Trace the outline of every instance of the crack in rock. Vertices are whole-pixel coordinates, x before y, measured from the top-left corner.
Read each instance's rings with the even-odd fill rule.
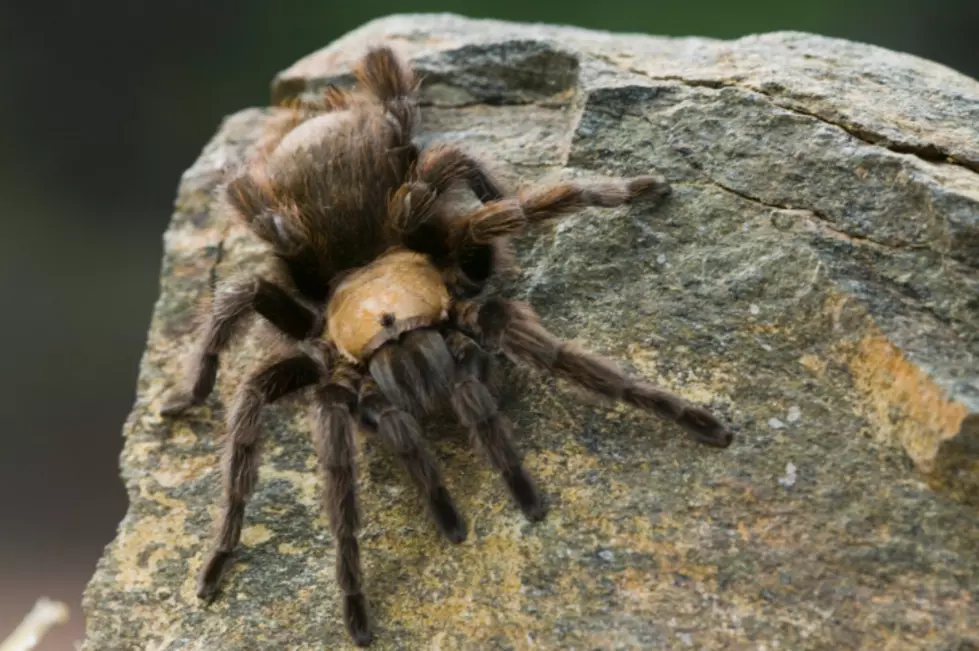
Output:
[[[760,198],[722,183],[707,176],[706,180],[712,185],[741,198],[765,207],[782,211],[795,212],[803,212],[811,216],[833,233],[849,241],[859,244],[869,244],[893,249],[918,250],[929,250],[940,254],[944,253],[924,244],[920,244],[882,241],[868,236],[863,236],[844,231],[828,217],[815,210],[805,207],[783,205],[765,201]]]
[[[897,142],[888,137],[851,124],[844,124],[794,104],[790,104],[780,101],[777,96],[756,86],[741,84],[732,80],[710,79],[691,79],[676,75],[652,75],[640,70],[629,68],[630,72],[641,75],[651,80],[674,81],[688,86],[713,89],[732,88],[761,95],[769,99],[773,105],[788,111],[815,119],[828,125],[836,127],[857,139],[871,145],[879,146],[895,153],[912,155],[928,163],[954,165],[979,174],[979,163],[957,159],[939,146],[929,143],[922,146]]]

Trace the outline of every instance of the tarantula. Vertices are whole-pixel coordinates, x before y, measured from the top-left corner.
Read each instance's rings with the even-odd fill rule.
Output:
[[[370,48],[355,68],[358,88],[327,87],[317,105],[297,105],[279,113],[248,163],[229,177],[218,196],[230,212],[270,247],[273,279],[253,273],[219,283],[188,373],[166,399],[160,413],[171,417],[206,399],[215,386],[219,357],[245,316],[258,313],[288,342],[290,351],[252,374],[239,386],[227,416],[227,435],[223,460],[224,508],[216,541],[198,579],[198,596],[212,599],[240,538],[246,502],[257,483],[261,437],[258,420],[262,407],[298,390],[312,387],[311,429],[325,481],[325,503],[336,547],[336,577],[343,596],[343,619],[350,637],[361,647],[374,639],[362,582],[358,535],[361,519],[356,497],[355,434],[358,427],[377,438],[398,456],[424,499],[438,528],[453,543],[465,541],[468,529],[424,441],[419,421],[448,405],[482,447],[527,519],[543,519],[547,508],[511,441],[510,426],[487,385],[496,356],[525,363],[678,424],[703,444],[726,448],[732,441],[731,431],[710,412],[644,380],[629,378],[611,362],[554,337],[542,325],[530,305],[493,296],[484,290],[509,256],[508,238],[526,227],[592,206],[613,207],[641,199],[659,200],[670,192],[667,182],[655,174],[587,183],[561,183],[508,193],[482,163],[459,148],[442,143],[420,148],[413,140],[419,119],[419,82],[414,72],[388,47]],[[478,198],[478,207],[466,211],[451,197],[456,187]]]

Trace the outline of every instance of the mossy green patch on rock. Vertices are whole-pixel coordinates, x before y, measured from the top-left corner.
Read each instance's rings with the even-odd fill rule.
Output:
[[[470,538],[459,546],[442,541],[396,459],[363,437],[359,454],[365,585],[377,626],[375,649],[521,649],[969,649],[979,641],[979,83],[927,61],[859,44],[795,33],[766,34],[728,42],[609,34],[572,28],[427,16],[396,16],[371,23],[279,74],[272,87],[277,102],[350,78],[350,66],[371,43],[390,42],[426,75],[422,141],[458,142],[492,163],[510,183],[661,172],[675,189],[664,205],[588,211],[526,233],[517,240],[520,268],[502,289],[535,304],[549,330],[621,361],[628,369],[716,410],[737,427],[738,437],[726,451],[698,446],[672,426],[631,409],[600,403],[563,383],[508,367],[501,388],[527,464],[552,505],[545,521],[531,526],[512,505],[499,479],[457,426],[429,431],[449,488],[470,522]],[[332,539],[319,503],[320,481],[301,396],[267,410],[262,421],[268,442],[235,564],[214,604],[205,607],[194,595],[194,580],[210,543],[222,487],[218,468],[225,408],[242,375],[268,352],[248,338],[223,357],[217,392],[203,405],[177,421],[157,416],[163,393],[176,379],[194,333],[196,308],[214,279],[262,258],[259,244],[215,209],[213,191],[225,166],[240,160],[261,132],[272,108],[231,115],[182,179],[164,255],[161,286],[121,460],[131,506],[85,592],[86,651],[305,650],[352,648],[340,622]]]

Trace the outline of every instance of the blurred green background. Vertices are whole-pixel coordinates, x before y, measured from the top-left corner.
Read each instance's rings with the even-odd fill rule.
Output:
[[[0,216],[0,286],[3,298],[0,380],[0,640],[7,635],[41,593],[70,602],[73,621],[45,640],[40,650],[67,650],[83,635],[79,594],[126,506],[117,466],[121,426],[132,401],[137,368],[157,287],[161,242],[181,172],[190,165],[225,113],[267,102],[268,83],[275,72],[365,21],[391,12],[452,11],[472,16],[550,22],[621,31],[730,38],[763,31],[795,29],[865,41],[934,59],[973,76],[979,76],[979,3],[975,0],[826,0],[794,3],[787,0],[690,0],[682,2],[515,0],[406,3],[374,0],[351,2],[169,1],[37,2],[6,0],[0,4]]]

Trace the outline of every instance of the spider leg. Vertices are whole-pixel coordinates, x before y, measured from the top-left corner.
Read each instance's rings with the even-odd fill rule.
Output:
[[[648,175],[624,179],[617,179],[595,182],[570,182],[532,188],[522,191],[517,199],[504,199],[490,202],[455,219],[454,245],[460,249],[460,257],[468,248],[489,244],[499,238],[517,235],[529,224],[546,221],[570,214],[591,206],[614,207],[630,203],[637,199],[658,199],[668,194],[670,190],[668,183],[661,176]]]
[[[368,92],[384,105],[399,134],[394,145],[398,147],[412,147],[412,139],[419,117],[417,103],[417,97],[420,81],[411,68],[387,46],[372,47],[360,61],[355,70],[355,76]],[[502,198],[505,194],[499,183],[481,163],[455,146],[445,145],[436,145],[425,150],[415,165],[414,181],[431,187],[437,195],[445,192],[455,181],[464,180],[482,202]]]
[[[502,185],[482,163],[456,146],[439,143],[431,146],[422,151],[410,177],[395,193],[389,205],[390,219],[402,233],[409,234],[427,225],[432,216],[432,209],[436,200],[458,183],[463,182],[482,203],[501,199],[507,194]]]
[[[418,87],[419,81],[410,67],[388,46],[376,46],[368,49],[367,53],[362,57],[355,68],[354,73],[359,82],[375,97],[382,102],[414,97]]]
[[[500,181],[496,179],[483,163],[456,146],[443,143],[439,143],[426,148],[421,154],[415,172],[416,180],[426,184],[434,189],[437,194],[446,193],[455,183],[464,182],[479,200],[484,203],[490,201],[501,199],[506,195],[506,191]]]
[[[441,335],[434,330],[420,329],[406,333],[399,341],[384,345],[373,354],[369,366],[371,379],[365,382],[361,414],[367,427],[376,431],[390,448],[399,455],[419,490],[428,498],[429,508],[441,531],[453,542],[462,542],[467,537],[467,525],[455,506],[442,478],[439,468],[424,444],[416,418],[430,413],[448,397],[455,369],[453,360]]]
[[[538,369],[566,379],[604,396],[653,413],[661,418],[678,424],[702,444],[723,448],[729,446],[733,438],[732,432],[711,412],[649,382],[629,377],[610,360],[587,352],[568,342],[558,339],[542,326],[537,315],[528,304],[496,298],[481,302],[467,301],[456,304],[455,315],[457,325],[465,331],[475,333],[479,340],[492,349],[501,351],[512,360],[525,362]]]
[[[357,535],[361,522],[357,503],[355,458],[356,450],[354,412],[357,400],[357,385],[361,379],[360,373],[352,367],[342,364],[332,374],[328,382],[317,389],[315,405],[312,409],[313,435],[317,454],[325,479],[324,500],[336,546],[336,577],[343,596],[343,620],[348,633],[358,646],[368,646],[373,638],[365,596],[362,590],[362,576],[359,546]]]
[[[308,233],[302,230],[304,222],[300,217],[300,208],[286,196],[281,195],[281,190],[274,187],[262,165],[252,165],[228,181],[221,190],[220,199],[233,217],[246,226],[258,237],[273,247],[277,254],[289,257],[302,254],[305,244],[308,240]]]
[[[387,46],[372,47],[360,60],[354,71],[356,78],[377,101],[384,105],[389,121],[395,128],[394,147],[399,148],[411,147],[411,142],[419,117],[416,94],[419,86],[419,81],[410,67]]]
[[[447,336],[448,343],[460,371],[451,398],[451,404],[459,420],[469,428],[471,433],[485,451],[494,467],[502,476],[514,500],[528,519],[532,521],[539,521],[546,515],[546,507],[533,482],[523,466],[519,455],[511,442],[510,422],[500,411],[496,401],[484,383],[488,380],[491,358],[476,342],[461,332],[452,330]]]
[[[203,599],[212,599],[240,538],[246,503],[257,483],[261,437],[259,422],[262,407],[316,382],[320,376],[316,363],[304,354],[276,362],[255,373],[239,387],[228,415],[228,428],[222,465],[224,484],[224,507],[218,534],[211,552],[204,564],[198,583],[198,596]]]
[[[527,225],[560,217],[590,206],[615,207],[643,198],[661,198],[670,192],[669,185],[662,177],[651,175],[594,182],[573,182],[537,187],[522,191],[517,197],[508,197],[481,165],[454,147],[440,146],[423,155],[419,167],[420,180],[408,181],[389,200],[389,216],[406,246],[430,256],[436,264],[448,272],[446,278],[459,297],[476,295],[509,256],[505,243],[506,238],[520,233]],[[437,215],[437,204],[440,190],[459,180],[465,180],[477,195],[483,192],[484,204],[468,213]]]
[[[189,366],[182,382],[165,401],[160,413],[165,416],[176,415],[193,405],[203,402],[214,389],[220,354],[238,331],[243,320],[254,313],[259,314],[292,339],[302,339],[321,329],[321,320],[319,316],[299,303],[277,284],[259,277],[241,276],[218,286],[196,349],[189,359]]]
[[[444,482],[441,472],[423,440],[418,423],[410,413],[394,405],[382,392],[373,378],[365,378],[362,385],[358,409],[361,423],[365,429],[374,433],[399,457],[419,490],[427,498],[430,511],[443,534],[452,542],[459,543],[467,538],[467,524],[458,511]]]
[[[451,280],[452,274],[446,277],[450,285],[470,286],[474,282],[478,286],[488,277],[500,257],[499,243],[471,247],[460,256],[454,256],[452,237],[452,225],[455,215],[446,205],[439,206],[439,199],[459,182],[464,183],[482,203],[496,201],[506,196],[506,190],[482,163],[455,146],[438,144],[423,151],[409,179],[392,196],[388,205],[389,219],[404,245],[411,249],[428,255],[439,267],[450,269],[458,265],[466,275],[458,280]]]

